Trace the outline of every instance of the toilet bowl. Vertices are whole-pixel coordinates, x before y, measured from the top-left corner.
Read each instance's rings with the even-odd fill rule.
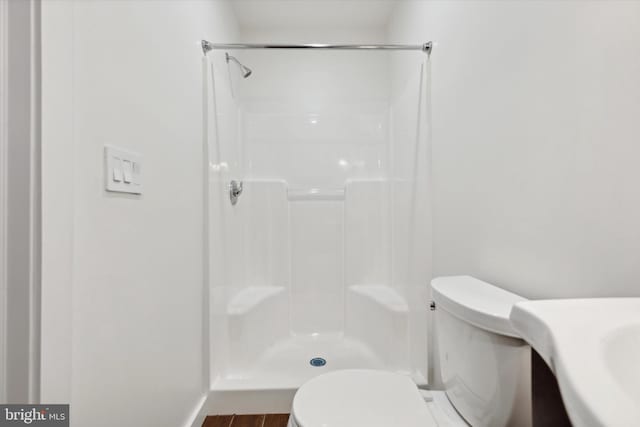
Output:
[[[441,372],[446,394],[450,402],[467,423],[475,427],[531,426],[529,348],[511,328],[508,318],[512,305],[525,299],[516,295],[468,276],[433,279],[432,286],[436,310],[436,323]],[[288,427],[351,427],[356,426],[379,427],[429,427],[438,425],[414,382],[408,376],[380,370],[340,370],[318,376],[308,381],[299,388],[294,398]]]

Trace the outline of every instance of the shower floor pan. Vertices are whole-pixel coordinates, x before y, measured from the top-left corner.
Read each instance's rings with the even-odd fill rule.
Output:
[[[368,346],[357,340],[346,337],[340,333],[333,334],[318,334],[293,336],[274,345],[266,350],[251,367],[244,371],[234,372],[218,379],[213,385],[213,389],[217,391],[248,390],[296,389],[308,380],[318,375],[335,370],[355,368],[362,369],[388,369],[385,365]],[[321,358],[327,361],[324,366],[313,366],[310,361],[315,358]]]
[[[409,308],[404,298],[391,287],[382,285],[353,285],[346,288],[344,330],[320,333],[298,334],[290,333],[289,305],[289,295],[284,287],[267,286],[261,287],[248,287],[234,296],[227,308],[229,335],[235,338],[230,341],[228,364],[211,386],[214,391],[270,390],[295,390],[308,380],[318,375],[340,369],[380,369],[406,374],[412,372],[409,354]],[[420,385],[425,384],[426,380],[415,373],[413,380]]]

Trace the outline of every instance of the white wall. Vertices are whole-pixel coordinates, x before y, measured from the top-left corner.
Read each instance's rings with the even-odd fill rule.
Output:
[[[43,340],[43,400],[71,401],[73,426],[147,425],[184,426],[208,387],[207,309],[208,293],[205,281],[203,197],[204,193],[203,70],[200,40],[227,41],[236,38],[235,17],[227,1],[189,1],[175,2],[142,0],[122,2],[106,1],[45,2],[43,12],[43,209],[46,219],[43,232],[43,268],[50,272],[43,283],[43,323],[60,325],[58,329],[48,328]],[[139,197],[104,192],[102,150],[105,143],[142,153],[144,193]],[[54,373],[56,362],[62,368],[62,375]]]
[[[531,298],[640,295],[640,198],[637,185],[640,180],[638,136],[640,132],[640,58],[637,47],[640,40],[640,3],[619,1],[591,2],[518,1],[438,2],[400,1],[388,29],[391,42],[437,42],[432,55],[433,154],[435,195],[434,275],[470,274]]]
[[[68,166],[68,155],[73,152],[73,99],[71,95],[73,85],[73,0],[55,2],[45,2],[42,6],[42,60],[42,92],[41,97],[42,125],[42,212],[41,351],[41,401],[56,403],[70,403],[71,395],[72,311],[74,214],[73,171],[73,162]]]

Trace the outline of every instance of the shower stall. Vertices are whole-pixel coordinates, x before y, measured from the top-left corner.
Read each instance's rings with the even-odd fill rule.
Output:
[[[203,41],[207,154],[208,245],[210,374],[212,390],[252,390],[295,389],[311,377],[334,369],[355,368],[382,369],[404,373],[422,385],[428,381],[428,326],[431,247],[429,112],[429,44],[416,46],[240,45],[216,45]]]

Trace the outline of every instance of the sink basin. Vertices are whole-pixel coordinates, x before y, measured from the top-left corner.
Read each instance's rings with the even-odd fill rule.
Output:
[[[509,316],[513,327],[544,359],[556,376],[566,409],[574,426],[640,426],[640,298],[596,298],[590,299],[540,300],[517,303]]]
[[[604,355],[605,363],[614,378],[622,389],[632,398],[636,405],[640,404],[640,323],[622,327],[609,333],[604,339]],[[629,369],[629,367],[636,367],[636,369]]]

